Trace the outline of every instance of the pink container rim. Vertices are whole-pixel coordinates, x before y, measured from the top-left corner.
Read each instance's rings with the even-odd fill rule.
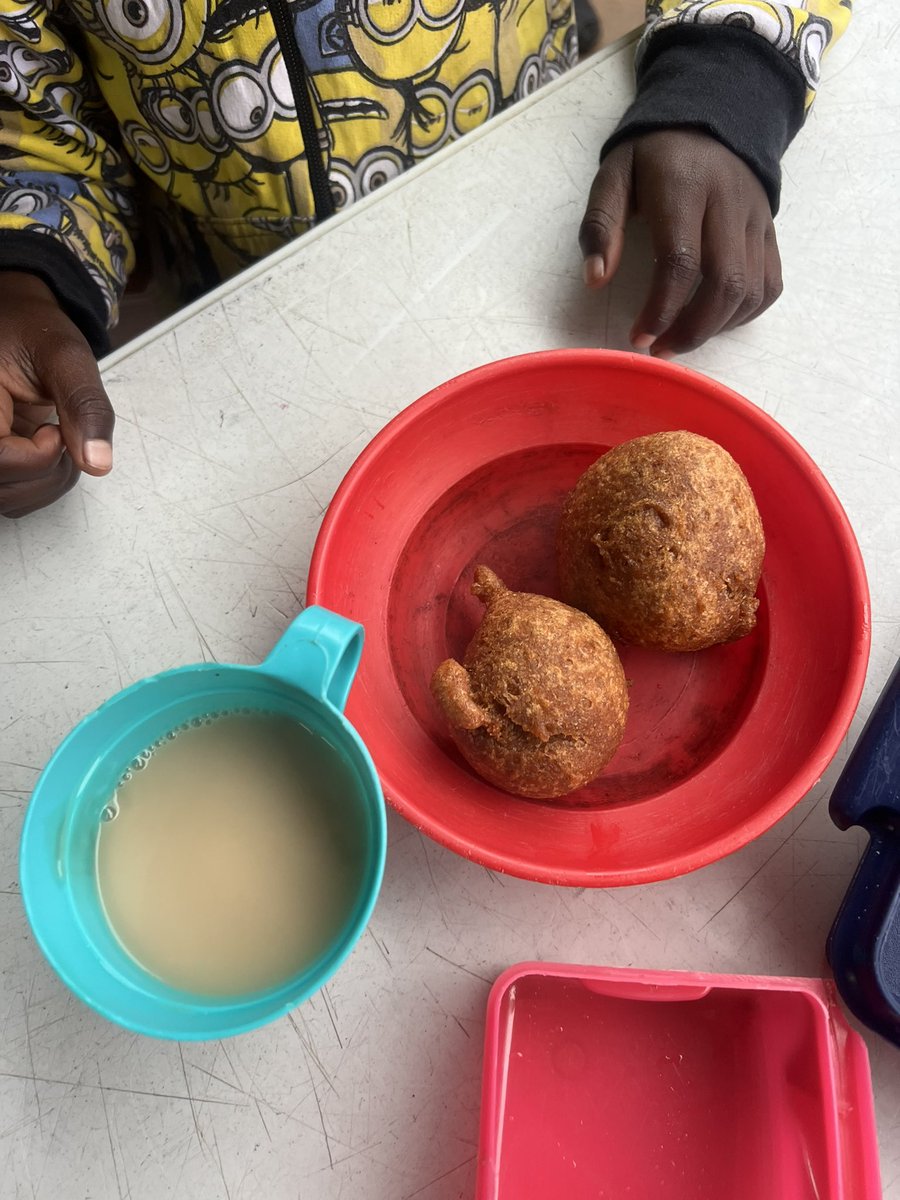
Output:
[[[511,1042],[511,1023],[503,1018],[515,1001],[516,988],[525,981],[544,978],[585,983],[590,990],[621,1000],[665,1002],[699,1000],[716,990],[723,992],[801,994],[809,1001],[824,1086],[825,1136],[831,1161],[836,1164],[834,1181],[821,1200],[878,1200],[882,1197],[873,1096],[867,1049],[861,1037],[850,1027],[839,1004],[837,990],[830,980],[800,978],[734,975],[602,967],[525,961],[507,969],[493,983],[487,1004],[476,1200],[527,1200],[502,1186],[502,1148]],[[813,1193],[806,1190],[781,1194],[768,1200],[804,1200]],[[667,1194],[667,1200],[682,1200],[681,1195]]]

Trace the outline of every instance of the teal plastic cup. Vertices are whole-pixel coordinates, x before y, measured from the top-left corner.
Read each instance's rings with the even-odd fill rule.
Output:
[[[47,960],[73,993],[105,1017],[134,1032],[168,1039],[211,1040],[252,1030],[290,1011],[322,986],[342,964],[365,929],[381,885],[386,851],[385,807],[379,780],[367,749],[342,713],[362,652],[363,628],[323,609],[312,606],[294,621],[265,662],[258,666],[202,664],[175,669],[143,680],[116,695],[80,723],[57,749],[39,779],[27,809],[20,847],[21,892],[31,928]],[[168,733],[204,716],[244,709],[289,716],[326,740],[339,754],[357,789],[347,802],[347,819],[354,821],[362,848],[358,895],[344,927],[315,961],[278,986],[240,996],[201,996],[173,988],[142,968],[119,943],[104,914],[96,873],[96,851],[104,810],[131,762]]]

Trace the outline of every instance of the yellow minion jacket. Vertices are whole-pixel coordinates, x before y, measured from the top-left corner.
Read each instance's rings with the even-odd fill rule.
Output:
[[[45,275],[85,328],[112,323],[134,257],[137,181],[166,197],[212,272],[223,276],[268,252],[467,132],[571,66],[578,55],[571,0],[185,0],[0,0],[0,269],[31,269]],[[848,24],[852,0],[799,0],[793,5],[757,0],[666,0],[648,5],[648,21],[637,64],[658,46],[700,31],[710,39],[736,30],[780,63],[795,83],[800,111],[815,95],[823,54]],[[684,124],[662,104],[658,123]]]

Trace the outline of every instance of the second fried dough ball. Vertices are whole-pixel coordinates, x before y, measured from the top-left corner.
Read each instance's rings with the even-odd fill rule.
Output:
[[[484,618],[466,651],[463,663],[448,659],[436,669],[431,689],[449,724],[456,745],[472,767],[487,781],[509,792],[532,798],[549,799],[570,793],[593,780],[615,753],[623,734],[628,705],[625,676],[612,642],[594,621],[582,613],[546,597],[509,591],[488,567],[477,567],[473,592],[486,606]]]
[[[671,651],[693,651],[740,638],[754,629],[758,604],[756,596],[765,546],[760,516],[748,482],[730,454],[708,438],[678,430],[637,438],[611,449],[584,473],[565,503],[558,541],[559,574],[564,599],[593,617],[613,636],[633,644]]]

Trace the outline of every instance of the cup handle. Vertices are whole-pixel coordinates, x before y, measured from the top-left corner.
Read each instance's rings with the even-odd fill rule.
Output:
[[[291,623],[263,664],[266,672],[326,702],[339,711],[343,711],[360,661],[364,637],[363,627],[324,608],[311,605]]]

